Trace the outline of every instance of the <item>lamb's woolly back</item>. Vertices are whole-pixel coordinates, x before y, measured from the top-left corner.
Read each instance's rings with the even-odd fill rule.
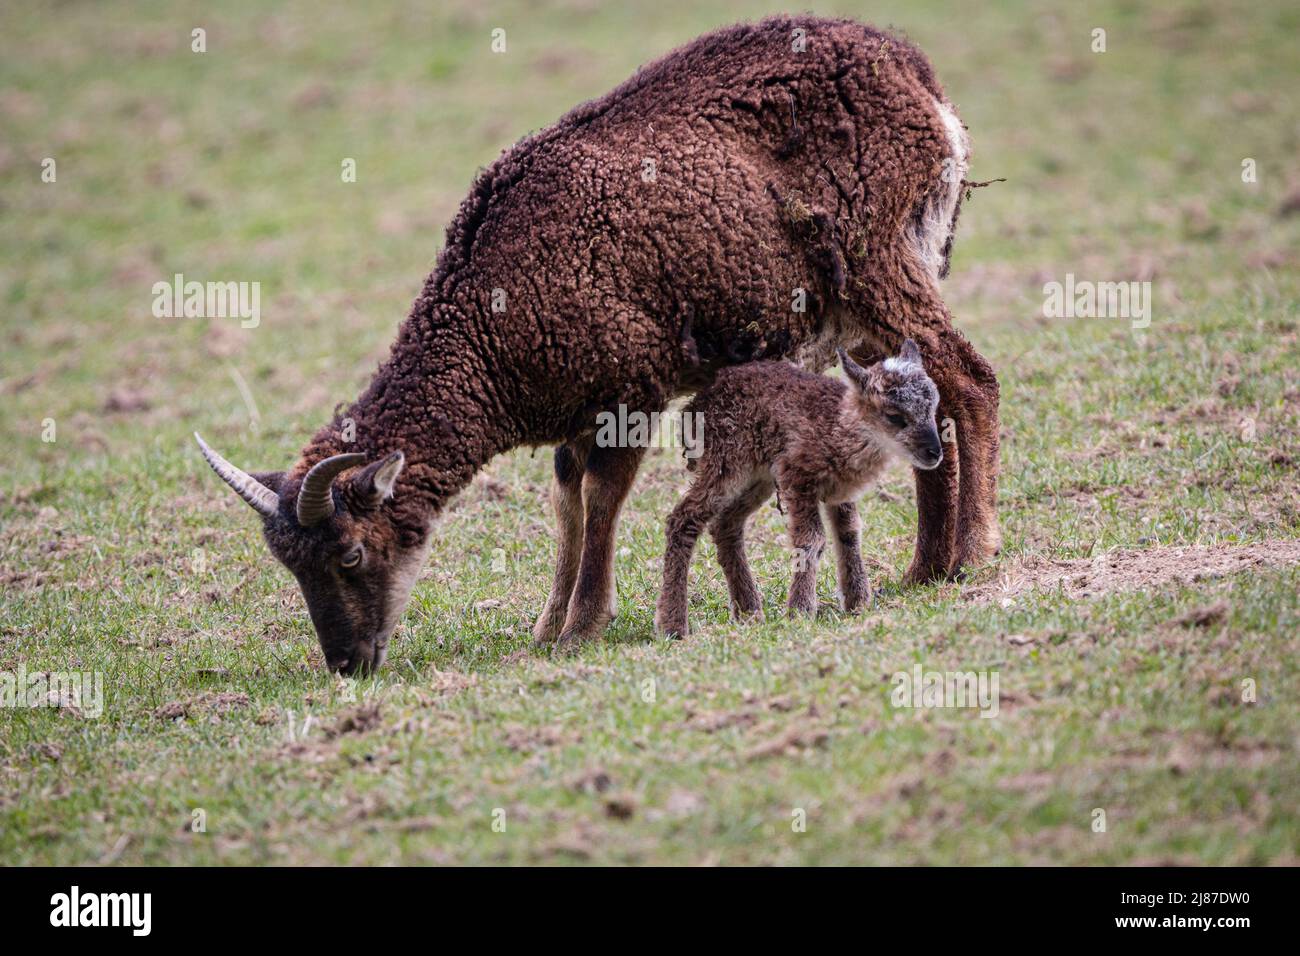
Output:
[[[863,368],[841,351],[846,381],[840,382],[777,362],[758,362],[720,372],[714,384],[695,398],[688,411],[703,418],[704,446],[689,490],[668,519],[664,583],[656,613],[656,626],[663,633],[682,635],[687,631],[686,571],[701,528],[711,528],[732,598],[733,611],[741,616],[757,612],[760,602],[743,550],[743,534],[746,517],[775,491],[786,506],[797,561],[789,601],[791,611],[815,611],[815,567],[824,539],[818,508],[825,506],[833,523],[845,609],[859,607],[867,590],[858,545],[857,497],[879,474],[891,452],[924,469],[933,469],[943,458],[935,421],[937,395],[913,341],[907,340],[900,355]]]

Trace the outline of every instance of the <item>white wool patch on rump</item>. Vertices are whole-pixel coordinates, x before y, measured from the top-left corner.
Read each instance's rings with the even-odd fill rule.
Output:
[[[918,217],[909,226],[909,239],[913,252],[937,283],[943,266],[944,252],[964,180],[969,170],[969,141],[966,131],[952,106],[934,99],[933,103],[945,130],[949,145],[948,154],[941,174],[940,187],[930,193]]]

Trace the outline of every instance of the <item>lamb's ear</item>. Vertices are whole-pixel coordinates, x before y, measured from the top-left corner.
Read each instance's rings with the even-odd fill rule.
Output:
[[[866,391],[871,389],[872,385],[871,377],[868,370],[857,364],[847,353],[844,349],[840,348],[838,352],[841,365],[850,381],[861,390]]]
[[[910,364],[923,365],[922,357],[918,347],[914,340],[906,338],[899,353],[899,358],[903,361]]]
[[[368,499],[372,506],[377,506],[392,495],[395,483],[404,465],[404,454],[400,451],[396,451],[365,467],[354,480],[356,488],[361,495]]]

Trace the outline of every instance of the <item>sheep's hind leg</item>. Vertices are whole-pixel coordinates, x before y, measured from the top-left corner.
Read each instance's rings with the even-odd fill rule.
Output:
[[[923,530],[929,513],[933,526],[951,543],[949,555],[936,554],[934,564],[917,568],[923,554],[920,545],[908,579],[917,581],[934,577],[957,576],[962,570],[991,559],[1001,547],[996,514],[996,490],[999,457],[998,384],[991,367],[960,332],[951,326],[945,319],[921,341],[926,367],[940,394],[939,426],[942,438],[951,430],[956,441],[944,441],[944,462],[932,473],[918,472],[918,500]],[[942,509],[937,503],[942,494]]]
[[[541,644],[552,642],[558,638],[563,628],[578,572],[581,555],[584,524],[582,498],[582,480],[586,458],[591,444],[591,437],[556,447],[554,457],[554,479],[551,490],[551,499],[557,522],[557,554],[553,583],[545,608],[533,627],[534,642]]]
[[[956,439],[959,450],[959,487],[956,571],[983,563],[994,557],[1001,549],[1001,536],[996,513],[997,479],[1000,468],[999,384],[991,366],[960,333],[953,330],[952,335],[954,349],[962,360],[963,383],[962,417],[958,422]]]
[[[837,561],[837,569],[840,592],[844,610],[849,613],[859,610],[871,602],[871,589],[865,573],[860,550],[860,538],[861,522],[855,502],[849,501],[834,505],[827,505],[826,509],[832,528]]]
[[[632,485],[645,449],[595,446],[588,455],[582,481],[582,496],[585,514],[582,553],[575,585],[559,640],[562,645],[572,645],[598,637],[614,616],[617,597],[614,581],[614,544],[620,510]]]
[[[738,619],[762,616],[761,596],[746,557],[744,543],[744,529],[748,517],[770,497],[774,489],[774,483],[769,479],[761,479],[752,483],[727,505],[708,527],[715,542],[719,561],[727,581],[730,597],[732,617]]]
[[[907,584],[921,584],[946,578],[955,563],[958,501],[958,476],[957,445],[945,442],[943,462],[931,471],[914,470],[918,512],[917,538],[913,559],[904,577]],[[939,419],[949,417],[942,397],[939,408]]]

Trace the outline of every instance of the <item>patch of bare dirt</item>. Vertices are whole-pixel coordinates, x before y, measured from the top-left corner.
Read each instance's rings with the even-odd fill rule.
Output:
[[[1198,627],[1203,628],[1219,622],[1225,617],[1229,609],[1227,601],[1219,601],[1209,606],[1195,608],[1175,620],[1176,623],[1186,627]]]
[[[111,414],[116,413],[131,413],[150,410],[154,403],[143,391],[126,386],[117,386],[110,391],[103,405],[103,411]]]
[[[580,732],[560,724],[553,724],[545,727],[535,728],[518,725],[510,725],[506,727],[504,737],[507,747],[512,751],[530,754],[560,746],[580,743],[584,737]]]
[[[181,700],[174,700],[155,708],[154,715],[159,720],[176,720],[188,717],[210,716],[213,720],[230,711],[241,708],[249,704],[250,700],[247,694],[238,692],[206,692]]]
[[[963,596],[976,603],[1005,600],[1030,591],[1061,590],[1070,598],[1082,598],[1105,593],[1153,588],[1175,583],[1186,584],[1215,579],[1258,568],[1282,567],[1300,564],[1300,540],[1272,540],[1246,545],[1184,546],[1112,552],[1089,559],[1062,560],[1031,559],[1004,568],[996,580],[966,588]]]
[[[362,704],[357,707],[343,713],[338,720],[332,727],[326,728],[326,736],[331,739],[353,733],[364,734],[376,728],[380,722],[380,705],[376,700]]]
[[[748,749],[742,757],[747,761],[755,761],[782,756],[792,756],[804,750],[823,747],[827,744],[830,734],[824,727],[813,725],[788,727],[780,733]]]

